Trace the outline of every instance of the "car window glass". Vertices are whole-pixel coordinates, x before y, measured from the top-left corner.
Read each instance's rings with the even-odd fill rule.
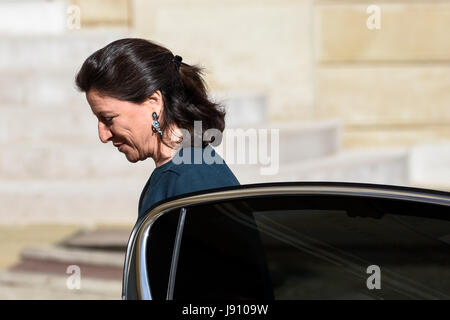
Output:
[[[173,250],[174,246],[179,214],[179,209],[175,209],[162,215],[162,216],[156,219],[150,229],[148,240],[146,259],[149,285],[151,291],[152,299],[157,300],[165,300],[166,296]]]
[[[263,212],[255,213],[255,218],[260,230],[275,291],[275,298],[282,299],[405,299],[411,298],[422,299],[448,299],[450,295],[450,283],[444,279],[450,279],[449,243],[441,240],[442,236],[450,234],[450,222],[406,216],[384,215],[381,219],[350,217],[344,212],[318,212],[310,209],[292,212]],[[424,220],[431,232],[426,232],[418,226],[412,227],[410,221]],[[380,274],[378,289],[372,276],[375,270]],[[434,230],[433,223],[439,230]]]
[[[177,269],[174,299],[181,299],[192,294],[197,297],[265,298],[286,299],[431,299],[450,298],[450,216],[448,207],[416,203],[400,200],[336,196],[286,196],[255,198],[188,207]]]

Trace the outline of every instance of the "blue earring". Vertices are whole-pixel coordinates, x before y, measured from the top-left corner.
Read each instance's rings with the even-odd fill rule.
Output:
[[[152,123],[152,125],[153,129],[152,127],[153,132],[154,132],[158,131],[162,137],[162,132],[160,128],[160,124],[158,120],[157,121],[157,116],[156,112],[153,112],[152,115],[153,119],[154,119]]]

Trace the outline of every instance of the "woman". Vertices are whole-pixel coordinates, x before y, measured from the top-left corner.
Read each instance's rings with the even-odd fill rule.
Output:
[[[206,131],[214,129],[221,134],[225,127],[223,106],[209,100],[201,69],[197,66],[184,63],[180,56],[175,56],[167,49],[144,39],[121,39],[113,42],[94,53],[85,61],[76,77],[76,85],[86,96],[93,113],[98,117],[99,138],[104,143],[110,142],[133,163],[150,158],[154,160],[156,166],[142,192],[139,202],[139,219],[158,202],[170,197],[196,191],[240,184],[230,169],[210,145],[213,141],[220,142],[222,137],[215,136],[203,140]],[[194,121],[201,121],[201,131],[194,130]],[[214,158],[216,162],[206,161],[204,155]]]

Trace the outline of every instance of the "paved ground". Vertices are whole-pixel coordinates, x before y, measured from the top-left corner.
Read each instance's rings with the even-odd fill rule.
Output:
[[[27,247],[39,245],[48,245],[56,243],[66,238],[80,230],[81,226],[71,225],[56,225],[41,224],[37,225],[17,226],[0,226],[0,270],[11,266],[19,262],[21,251]]]
[[[68,278],[54,275],[48,275],[28,272],[16,272],[0,271],[0,300],[14,300],[18,299],[33,300],[37,299],[42,300],[116,300],[121,299],[121,290],[122,286],[121,281],[114,281],[82,278],[80,284],[80,288],[69,289],[66,284]]]

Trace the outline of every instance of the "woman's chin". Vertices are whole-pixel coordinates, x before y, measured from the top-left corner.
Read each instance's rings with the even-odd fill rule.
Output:
[[[128,161],[132,163],[136,163],[136,162],[145,160],[147,158],[142,159],[138,154],[135,154],[123,152],[125,155]]]
[[[142,153],[138,152],[134,149],[124,145],[122,145],[119,150],[119,152],[123,153],[129,162],[134,163],[139,162],[137,161],[142,161],[146,160],[149,156]]]
[[[139,159],[135,156],[134,156],[128,152],[120,151],[123,153],[124,153],[125,156],[129,162],[134,163],[138,161]]]
[[[126,157],[129,162],[134,163],[139,162],[137,161],[141,160],[135,157],[131,157],[126,154],[125,155]]]

